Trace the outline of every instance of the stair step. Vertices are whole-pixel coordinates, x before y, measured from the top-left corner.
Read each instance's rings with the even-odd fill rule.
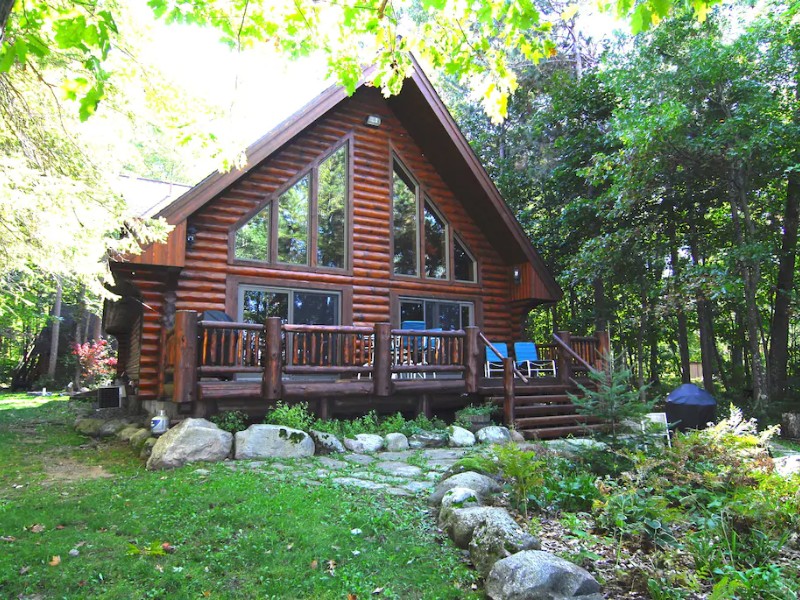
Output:
[[[555,415],[577,414],[577,407],[571,404],[547,404],[545,405],[516,405],[514,414],[518,417],[529,417]]]
[[[587,435],[588,431],[601,429],[604,425],[597,424],[583,425],[557,427],[538,429],[517,429],[527,440],[535,440],[552,439],[564,437],[571,435],[578,437],[582,437]]]
[[[571,399],[565,395],[544,395],[540,396],[534,395],[515,395],[515,406],[547,405],[558,404],[572,404]]]
[[[583,423],[599,423],[598,419],[588,416],[574,414],[576,415],[554,415],[531,417],[526,417],[515,419],[515,425],[516,429],[521,430],[532,429],[557,425],[575,425]]]

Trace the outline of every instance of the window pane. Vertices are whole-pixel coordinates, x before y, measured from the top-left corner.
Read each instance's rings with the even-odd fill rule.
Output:
[[[270,207],[268,204],[264,209],[259,212],[242,227],[236,231],[235,238],[235,258],[264,261],[268,261],[269,249],[270,215]]]
[[[310,183],[310,177],[306,175],[279,198],[278,211],[278,261],[283,263],[308,264],[307,244],[308,236],[308,222]]]
[[[417,220],[416,187],[402,170],[395,164],[393,179],[393,255],[394,273],[405,275],[417,275]]]
[[[425,315],[422,301],[402,301],[400,307],[400,325],[405,322],[410,321],[425,321]]]
[[[461,330],[468,326],[472,325],[471,309],[471,305],[461,304]]]
[[[429,301],[425,303],[426,315],[426,326],[430,329],[440,328],[446,331],[460,329],[460,308],[458,303],[433,301]]]
[[[265,290],[244,290],[242,296],[241,318],[245,322],[264,324],[266,317],[280,317],[283,323],[288,322],[288,316],[289,298],[288,293],[282,292],[273,292]]]
[[[454,235],[454,275],[456,280],[472,282],[476,281],[476,271],[475,262],[457,238]]]
[[[323,162],[318,169],[318,204],[317,209],[318,217],[317,266],[345,268],[345,226],[346,220],[345,213],[347,186],[347,160],[346,145]]]
[[[339,321],[339,298],[338,294],[295,291],[293,303],[294,308],[293,321],[294,324],[324,325],[338,325]]]
[[[447,247],[446,228],[444,223],[427,201],[424,212],[425,236],[425,273],[426,277],[443,279],[447,277]]]

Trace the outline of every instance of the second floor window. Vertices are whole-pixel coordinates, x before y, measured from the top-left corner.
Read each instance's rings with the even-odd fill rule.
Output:
[[[266,205],[235,232],[234,251],[235,258],[240,259],[282,264],[344,269],[346,265],[346,250],[348,178],[347,146],[345,143],[299,179],[289,188]]]

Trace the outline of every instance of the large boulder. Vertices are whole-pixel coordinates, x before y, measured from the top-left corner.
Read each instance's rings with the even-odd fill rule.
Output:
[[[453,426],[448,427],[449,446],[454,447],[469,447],[474,446],[476,439],[474,434],[465,428],[453,425]]]
[[[344,443],[345,447],[352,452],[360,454],[369,454],[377,452],[383,447],[384,441],[382,436],[375,434],[362,434],[364,433],[355,435],[354,439],[345,438]]]
[[[475,528],[469,545],[470,557],[475,568],[485,578],[496,562],[509,556],[525,550],[541,550],[541,544],[537,538],[523,530],[515,521],[503,518],[489,518]]]
[[[436,506],[440,504],[445,493],[449,490],[456,487],[464,487],[474,490],[477,496],[482,500],[493,494],[501,491],[500,485],[493,478],[471,471],[467,471],[452,476],[440,482],[430,496],[428,500],[429,505]]]
[[[390,433],[385,436],[385,449],[390,452],[401,452],[409,449],[409,441],[406,435],[399,433]]]
[[[790,455],[774,459],[775,471],[780,475],[786,478],[800,474],[800,455]]]
[[[151,470],[176,468],[188,463],[199,462],[212,462],[221,461],[227,458],[231,452],[233,437],[231,433],[221,430],[214,424],[204,419],[186,419],[166,432],[156,441],[146,465]]]
[[[313,456],[315,451],[315,444],[311,437],[304,431],[280,425],[264,424],[253,424],[246,429],[235,434],[235,456],[237,460],[272,458],[297,458]]]
[[[489,521],[495,521],[507,528],[511,528],[516,524],[513,519],[505,509],[498,507],[486,507],[482,506],[458,509],[450,511],[442,527],[457,547],[464,549],[468,548],[473,537],[474,532],[477,527]]]
[[[530,550],[517,553],[495,563],[486,580],[486,593],[493,600],[602,600],[601,588],[597,581],[585,570],[557,556],[542,551]]]
[[[344,453],[346,450],[341,441],[333,434],[314,430],[310,430],[309,434],[313,441],[316,449],[316,454],[323,454]]]
[[[105,421],[96,434],[99,437],[111,437],[117,435],[121,431],[130,426],[130,422],[124,419],[112,419]]]
[[[448,490],[444,495],[442,499],[438,518],[440,526],[443,526],[447,521],[452,511],[463,508],[469,508],[481,506],[481,503],[475,491],[469,488],[461,487],[456,487]]]
[[[481,429],[476,433],[476,438],[480,443],[506,445],[511,442],[511,435],[508,428],[500,426],[489,426]]]
[[[76,420],[74,427],[75,426],[76,431],[82,434],[94,437],[98,436],[101,428],[105,422],[104,420],[95,418],[80,418]]]
[[[409,447],[412,449],[438,448],[447,446],[449,438],[446,433],[428,432],[421,432],[410,436],[409,441]]]

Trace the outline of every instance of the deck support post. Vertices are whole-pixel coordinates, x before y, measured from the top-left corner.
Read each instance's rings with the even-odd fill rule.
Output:
[[[197,400],[196,388],[197,380],[198,327],[198,314],[194,311],[182,311],[176,311],[174,328],[175,342],[175,356],[173,401],[177,403],[191,403]]]
[[[264,368],[262,386],[262,397],[268,401],[280,400],[281,394],[281,320],[279,317],[267,317],[265,325],[265,347]]]
[[[319,399],[318,410],[318,415],[321,420],[328,420],[330,417],[330,403],[331,405],[330,398],[324,397]]]
[[[595,337],[597,341],[597,345],[596,350],[597,354],[596,359],[596,370],[605,371],[605,366],[604,362],[609,355],[610,349],[609,331],[601,330],[595,333]]]
[[[479,336],[480,328],[473,326],[469,326],[465,328],[466,336],[465,363],[465,380],[466,392],[472,394],[477,393],[482,368],[481,359],[481,346]]]
[[[572,377],[571,368],[571,358],[565,350],[560,345],[556,347],[558,352],[557,359],[558,374],[559,380],[562,384],[569,385]],[[560,331],[556,334],[564,343],[568,347],[572,348],[571,341],[571,335],[569,331]]]
[[[391,393],[391,327],[389,323],[378,323],[374,325],[375,337],[375,341],[373,367],[373,392],[375,396],[382,397],[388,397]]]
[[[507,357],[503,359],[503,400],[504,422],[509,427],[513,427],[515,420],[515,392],[514,369],[514,362],[512,358]]]

